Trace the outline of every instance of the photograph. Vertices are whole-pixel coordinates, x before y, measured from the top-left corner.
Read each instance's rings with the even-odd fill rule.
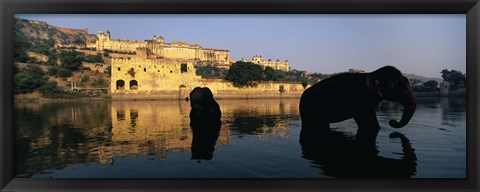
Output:
[[[467,51],[467,14],[26,14],[14,14],[13,51],[13,123],[14,178],[57,179],[197,179],[201,178],[266,179],[442,179],[467,179],[467,109],[469,105],[467,99]]]

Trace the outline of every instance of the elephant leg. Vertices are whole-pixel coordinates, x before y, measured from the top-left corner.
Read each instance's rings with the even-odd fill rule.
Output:
[[[380,126],[377,119],[376,115],[375,110],[373,110],[362,113],[354,118],[358,126],[358,128],[356,136],[356,140],[358,144],[362,147],[371,148],[375,148],[376,140],[377,135],[380,129]]]
[[[311,130],[321,132],[326,132],[330,130],[330,124],[328,121],[322,120],[318,118],[302,118],[302,130]]]

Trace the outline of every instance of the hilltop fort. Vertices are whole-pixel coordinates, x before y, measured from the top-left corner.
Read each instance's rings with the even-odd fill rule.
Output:
[[[154,36],[153,39],[141,41],[135,40],[131,40],[111,39],[111,35],[110,31],[104,32],[101,31],[97,33],[97,41],[86,44],[88,48],[94,48],[99,52],[107,50],[126,52],[134,52],[139,56],[145,59],[169,59],[184,60],[192,62],[197,66],[204,66],[211,64],[216,67],[223,68],[227,68],[236,61],[230,57],[230,51],[222,49],[205,48],[197,44],[191,45],[185,42],[177,41],[173,41],[169,43],[165,42],[164,36]],[[242,59],[242,61],[249,61],[262,66],[263,67],[271,67],[276,70],[289,71],[289,65],[288,60],[283,62],[277,59],[276,61],[266,60],[261,56],[255,56],[250,60]]]

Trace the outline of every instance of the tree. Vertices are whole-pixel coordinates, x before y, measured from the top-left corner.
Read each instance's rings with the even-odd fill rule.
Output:
[[[103,61],[101,54],[96,54],[98,55],[87,55],[84,57],[84,61],[86,62],[93,63],[104,63],[104,59]]]
[[[46,98],[52,99],[56,99],[61,97],[61,96],[65,91],[60,87],[58,87],[56,82],[49,82],[38,89],[41,95]]]
[[[431,88],[436,88],[440,85],[439,84],[438,82],[434,80],[431,80],[424,83],[425,88],[426,87]]]
[[[271,67],[267,66],[264,71],[265,79],[265,80],[272,81],[276,81],[278,79],[276,71]]]
[[[27,54],[27,50],[31,44],[26,37],[20,35],[16,35],[15,38],[14,47],[15,51],[14,56],[14,61],[23,62],[27,62],[29,58]]]
[[[248,86],[253,87],[257,86],[258,82],[264,80],[262,67],[251,62],[249,62],[237,61],[236,63],[232,64],[225,79],[231,81],[235,87],[243,87]]]
[[[284,85],[280,85],[279,87],[279,91],[281,95],[282,94],[286,92]]]
[[[53,66],[51,67],[49,67],[48,70],[48,74],[49,76],[53,76],[57,75],[58,71],[58,68]]]
[[[442,73],[442,78],[449,83],[451,88],[456,89],[458,85],[458,84],[467,82],[466,81],[466,75],[460,72],[461,71],[452,70],[450,71],[446,69],[444,69],[440,72]]]
[[[85,46],[86,44],[84,40],[83,40],[79,37],[78,37],[71,43],[78,45]]]
[[[58,70],[57,73],[58,76],[64,78],[72,76],[73,74],[71,70],[61,68],[61,69]]]
[[[78,70],[84,60],[83,53],[72,50],[73,51],[66,51],[62,50],[64,51],[59,52],[59,57],[62,69],[63,68],[68,69],[74,71]]]
[[[27,93],[32,92],[36,89],[42,86],[47,82],[47,78],[44,78],[45,73],[40,67],[33,65],[28,65],[27,68],[14,76],[15,93]]]

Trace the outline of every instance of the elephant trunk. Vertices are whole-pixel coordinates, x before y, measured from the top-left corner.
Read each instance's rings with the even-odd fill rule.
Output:
[[[411,119],[416,109],[416,97],[411,87],[408,87],[408,88],[400,98],[399,101],[404,107],[403,113],[400,122],[398,122],[395,120],[391,120],[389,121],[389,125],[394,128],[401,128],[405,126]]]

